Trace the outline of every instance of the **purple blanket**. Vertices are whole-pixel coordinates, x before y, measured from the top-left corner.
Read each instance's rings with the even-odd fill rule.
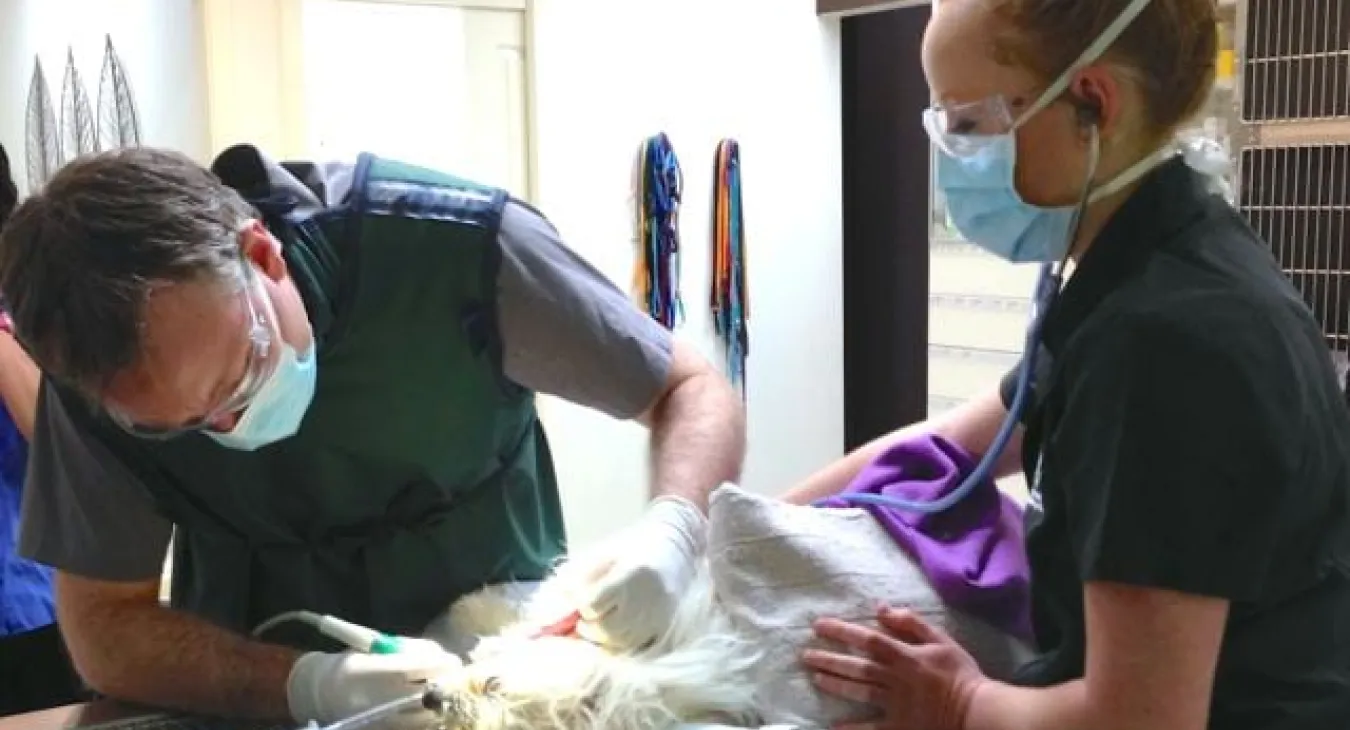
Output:
[[[1023,640],[1032,641],[1029,568],[1025,552],[1021,507],[999,491],[992,480],[986,480],[950,509],[938,514],[924,514],[875,505],[857,505],[871,513],[894,539],[918,563],[940,597],[954,609],[983,620]],[[935,500],[955,489],[976,466],[976,460],[961,448],[937,435],[926,435],[894,445],[862,470],[842,494],[869,493],[925,501]],[[846,507],[850,504],[838,495],[821,503],[822,507]]]

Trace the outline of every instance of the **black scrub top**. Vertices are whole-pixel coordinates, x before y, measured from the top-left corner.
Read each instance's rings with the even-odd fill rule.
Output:
[[[1082,677],[1085,663],[1084,582],[1105,581],[1224,598],[1232,602],[1218,665],[1209,727],[1213,730],[1350,730],[1350,415],[1321,329],[1265,244],[1227,202],[1207,191],[1204,179],[1177,159],[1155,170],[1116,214],[1081,261],[1045,322],[1031,406],[1024,417],[1024,462],[1032,497],[1026,515],[1035,630],[1040,655],[1020,670],[1019,684],[1044,687]],[[1003,381],[1003,403],[1011,404],[1016,368]]]

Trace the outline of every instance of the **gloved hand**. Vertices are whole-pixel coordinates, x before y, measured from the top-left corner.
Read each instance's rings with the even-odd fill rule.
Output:
[[[424,639],[402,638],[403,645],[399,653],[382,655],[353,652],[334,653],[314,652],[302,655],[290,672],[287,689],[289,709],[294,720],[303,724],[311,720],[324,725],[344,719],[370,708],[420,692],[428,682],[450,686],[463,674],[463,664],[457,656],[446,651],[436,642]],[[436,719],[428,710],[415,709],[389,720],[389,727],[425,727]]]
[[[698,507],[687,499],[664,495],[653,501],[641,520],[604,545],[590,572],[589,579],[579,597],[581,618],[575,632],[585,639],[617,649],[636,649],[659,638],[670,624],[680,599],[692,582],[706,542],[706,519]]]

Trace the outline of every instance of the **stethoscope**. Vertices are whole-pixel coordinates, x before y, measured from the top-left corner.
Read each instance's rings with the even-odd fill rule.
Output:
[[[1065,268],[1080,229],[1082,217],[1089,203],[1100,152],[1097,126],[1092,125],[1088,172],[1078,203],[1072,216],[1062,257],[1058,262],[1043,264],[1033,293],[1031,317],[1025,335],[1022,361],[1013,398],[1005,418],[991,443],[974,468],[957,487],[938,499],[930,501],[913,500],[877,494],[863,493],[838,494],[815,502],[817,506],[840,501],[851,506],[874,505],[924,514],[936,514],[950,509],[988,479],[1026,411],[1035,376],[1037,359],[1045,318],[1055,304],[1062,288]]]

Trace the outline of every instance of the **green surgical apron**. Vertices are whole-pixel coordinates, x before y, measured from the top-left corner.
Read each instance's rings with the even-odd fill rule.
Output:
[[[154,501],[176,525],[172,605],[242,633],[284,611],[303,609],[332,615],[392,633],[415,634],[457,598],[489,583],[540,579],[562,554],[565,536],[554,471],[532,393],[505,379],[495,311],[500,254],[496,238],[506,193],[428,170],[363,154],[356,167],[351,192],[343,204],[308,216],[265,214],[301,294],[319,342],[316,395],[296,436],[251,452],[230,450],[197,433],[158,443],[131,437],[65,393],[65,405],[144,483]],[[305,627],[288,627],[267,638],[305,649],[334,649]]]

